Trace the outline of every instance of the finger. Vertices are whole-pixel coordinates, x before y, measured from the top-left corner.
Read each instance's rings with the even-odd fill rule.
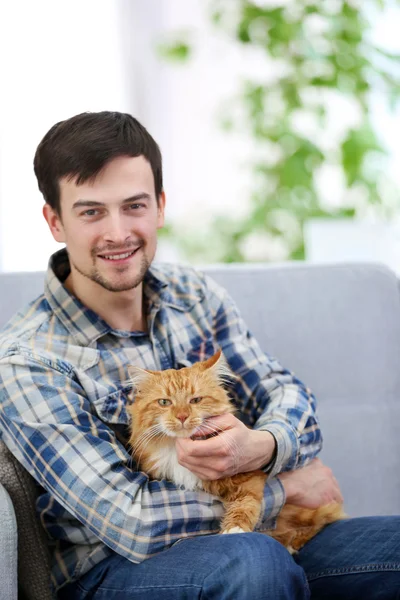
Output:
[[[233,414],[229,413],[225,413],[214,417],[210,417],[205,420],[205,422],[216,428],[222,431],[228,428],[234,427],[237,424],[238,420]]]
[[[221,474],[212,469],[204,468],[204,466],[198,467],[197,465],[196,467],[191,465],[181,465],[184,466],[201,480],[213,480],[217,479],[221,477]]]
[[[187,468],[193,472],[196,471],[212,471],[220,475],[220,476],[233,468],[233,461],[225,457],[221,459],[214,459],[210,461],[198,459],[191,459],[186,457],[181,460],[179,460],[179,464]]]
[[[209,435],[213,433],[219,433],[232,428],[236,425],[238,420],[232,415],[226,414],[214,417],[210,417],[204,420],[202,424],[197,428],[195,432],[191,438],[194,439],[205,435]]]
[[[336,502],[340,503],[338,504],[342,504],[344,503],[344,499],[342,495],[341,494],[340,492],[336,497]]]
[[[336,501],[340,503],[342,503],[344,502],[344,498],[343,497],[338,483],[335,478],[334,483],[334,496]]]
[[[186,454],[188,449],[189,449],[191,442],[192,441],[188,438],[177,438],[175,442],[175,446],[177,450],[179,450],[182,454]]]
[[[315,468],[323,466],[323,464],[321,460],[317,457],[315,457],[309,462],[307,466],[313,468]]]
[[[193,440],[190,438],[178,438],[176,441],[176,448],[179,454],[183,457],[204,457],[222,456],[226,454],[227,444],[217,436],[206,440]]]
[[[188,440],[188,443],[182,448],[189,457],[203,458],[208,457],[226,456],[229,452],[229,445],[220,437],[224,434],[222,433],[217,436],[206,440]]]

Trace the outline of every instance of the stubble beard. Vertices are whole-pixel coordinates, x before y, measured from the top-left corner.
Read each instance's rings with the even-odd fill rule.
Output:
[[[134,289],[141,284],[151,264],[151,262],[143,251],[141,260],[139,273],[131,280],[118,283],[114,283],[102,275],[98,268],[94,265],[88,273],[80,269],[76,264],[71,261],[71,263],[77,271],[83,276],[98,284],[105,289],[112,292],[122,292]]]

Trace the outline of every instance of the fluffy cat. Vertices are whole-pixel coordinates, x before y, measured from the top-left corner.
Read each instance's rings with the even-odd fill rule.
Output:
[[[135,460],[139,467],[153,479],[167,479],[190,490],[202,489],[220,498],[226,508],[221,527],[222,533],[250,532],[254,530],[260,516],[264,488],[267,476],[263,471],[255,471],[211,481],[202,480],[178,463],[175,447],[176,438],[191,437],[199,430],[210,429],[205,419],[227,413],[234,413],[234,408],[223,386],[233,376],[220,350],[214,356],[207,360],[179,370],[149,371],[132,366],[128,368],[135,391],[134,402],[127,407],[132,417],[129,442]],[[332,503],[316,509],[307,509],[288,504],[284,506],[278,517],[276,529],[264,531],[283,544],[292,553],[298,550],[327,524],[346,517],[341,504]]]

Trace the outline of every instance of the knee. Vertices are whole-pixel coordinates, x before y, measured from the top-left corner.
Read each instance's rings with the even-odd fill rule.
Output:
[[[274,600],[284,600],[288,599],[305,600],[309,598],[309,589],[304,570],[296,564],[289,552],[279,543],[265,534],[257,533],[246,533],[244,534],[233,534],[221,537],[227,538],[224,550],[219,562],[215,569],[205,580],[205,585],[210,593],[205,595],[206,598],[225,598],[250,599],[274,598]]]

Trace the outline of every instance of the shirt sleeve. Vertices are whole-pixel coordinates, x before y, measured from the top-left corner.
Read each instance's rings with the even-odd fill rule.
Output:
[[[133,469],[131,456],[118,441],[113,431],[97,417],[78,382],[63,372],[61,367],[16,351],[9,353],[0,360],[0,428],[3,439],[11,451],[27,470],[56,501],[107,546],[133,562],[139,562],[171,545],[180,538],[217,532],[223,512],[222,502],[204,491],[186,491],[167,481],[150,481],[146,474]]]
[[[314,395],[295,375],[281,365],[278,361],[262,351],[254,337],[247,327],[234,302],[227,292],[207,276],[208,299],[212,308],[214,336],[237,379],[228,390],[244,416],[247,423],[255,429],[269,431],[276,439],[276,453],[274,461],[264,468],[271,478],[283,471],[288,471],[304,465],[317,455],[322,446],[322,437],[316,414],[316,403]]]

